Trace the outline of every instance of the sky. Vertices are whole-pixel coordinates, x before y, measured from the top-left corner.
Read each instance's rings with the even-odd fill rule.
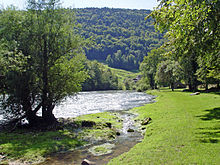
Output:
[[[148,9],[153,10],[153,8],[157,6],[157,0],[59,0],[62,2],[62,6],[65,7],[78,8],[93,7],[97,7],[101,8],[102,7],[117,8],[136,9]],[[4,8],[12,4],[20,9],[25,9],[26,0],[0,0],[0,6],[1,4]]]

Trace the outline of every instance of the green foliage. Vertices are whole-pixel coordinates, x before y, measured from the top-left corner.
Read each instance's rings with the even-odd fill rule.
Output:
[[[181,68],[178,62],[177,61],[167,60],[165,61],[163,61],[158,65],[156,74],[155,78],[158,83],[162,85],[170,85],[171,89],[174,90],[174,87],[178,84],[176,83],[180,83],[183,73]]]
[[[142,107],[134,108],[133,112],[139,113],[138,119],[142,120],[147,117],[152,117],[152,123],[147,126],[145,136],[143,141],[135,146],[129,151],[115,158],[108,163],[110,165],[116,165],[120,164],[133,165],[158,164],[218,164],[220,160],[218,155],[219,151],[220,136],[219,134],[220,96],[217,94],[202,94],[198,96],[190,96],[190,93],[176,92],[171,92],[167,90],[151,91],[150,94],[158,96],[155,103],[146,105]]]
[[[99,63],[96,61],[87,61],[86,68],[88,72],[89,77],[85,82],[83,85],[83,89],[84,91],[101,90],[114,90],[118,89],[118,78],[110,69],[105,67],[103,64]]]
[[[204,1],[194,1],[172,0],[161,0],[157,10],[153,11],[148,17],[152,16],[155,20],[155,24],[156,28],[162,31],[167,31],[166,35],[170,41],[166,45],[170,47],[170,54],[174,57],[179,60],[182,67],[185,75],[185,79],[189,86],[190,90],[195,90],[198,84],[197,75],[200,76],[199,72],[196,75],[196,73],[200,66],[200,74],[203,68],[207,74],[206,73],[207,78],[211,77],[219,80],[220,67],[219,62],[219,54],[220,44],[219,40],[220,32],[220,14],[220,1],[216,0]],[[201,58],[205,67],[197,64],[200,57]]]
[[[138,10],[120,9],[100,8],[102,9],[94,8],[86,8],[84,9],[75,9],[77,21],[83,26],[80,30],[82,36],[86,38],[92,38],[96,44],[89,49],[86,50],[86,56],[91,60],[105,61],[110,67],[118,68],[128,70],[135,70],[139,69],[140,63],[147,54],[151,49],[159,47],[163,42],[163,35],[156,32],[153,25],[153,19],[147,20],[143,18],[152,11],[146,10]]]
[[[0,62],[6,64],[1,72],[3,79],[1,77],[1,89],[8,97],[2,97],[2,108],[6,110],[6,114],[10,114],[16,118],[22,117],[24,114],[31,124],[38,124],[36,114],[41,108],[44,121],[51,122],[55,119],[52,112],[55,106],[58,104],[68,96],[72,95],[81,90],[81,85],[87,77],[86,71],[84,69],[84,65],[86,58],[83,50],[86,44],[74,29],[73,12],[71,11],[60,8],[58,0],[49,0],[48,3],[39,3],[34,0],[28,0],[28,7],[26,11],[18,11],[13,8],[9,8],[0,12],[0,25],[1,29],[0,33],[1,39],[0,49],[1,47]]]
[[[164,59],[163,55],[165,52],[166,51],[161,48],[157,48],[159,49],[152,49],[150,53],[146,56],[141,64],[140,69],[142,73],[143,77],[142,80],[143,78],[142,82],[145,83],[149,84],[152,89],[158,88],[157,87],[157,85],[155,81],[156,71],[157,73],[157,67],[160,62]]]

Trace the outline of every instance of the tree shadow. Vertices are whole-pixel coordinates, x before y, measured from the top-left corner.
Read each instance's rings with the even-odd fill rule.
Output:
[[[199,134],[199,141],[203,143],[219,143],[220,135],[220,125],[218,124],[213,127],[210,127],[198,128],[199,132],[196,134]],[[202,120],[204,121],[217,120],[216,122],[218,123],[220,119],[220,107],[216,107],[216,108],[206,110],[203,112],[207,112],[205,114],[197,116],[195,117],[199,117]]]
[[[205,112],[209,112],[204,115],[196,116],[198,117],[202,120],[214,120],[212,119],[220,120],[220,107],[216,107],[218,108],[214,108],[209,110],[205,110]]]
[[[211,127],[207,127],[205,128],[199,128],[199,133],[197,133],[199,136],[199,141],[203,143],[219,143],[220,133],[220,127],[216,127],[212,128]]]

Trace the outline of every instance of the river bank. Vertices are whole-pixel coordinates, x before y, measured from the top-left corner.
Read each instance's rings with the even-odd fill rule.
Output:
[[[14,163],[33,164],[43,162],[48,158],[51,160],[52,155],[67,153],[74,151],[82,151],[85,159],[87,157],[81,149],[88,149],[95,145],[103,144],[109,142],[116,145],[114,148],[114,153],[109,155],[113,156],[105,159],[105,164],[112,158],[127,151],[137,143],[142,136],[141,133],[134,121],[135,114],[122,111],[120,109],[140,106],[145,102],[151,102],[154,97],[141,93],[125,91],[124,94],[121,90],[117,92],[113,91],[99,93],[95,92],[89,93],[84,93],[80,96],[89,96],[89,98],[93,98],[93,101],[88,102],[86,98],[81,98],[89,105],[91,114],[78,116],[73,118],[67,117],[69,115],[74,114],[77,110],[86,107],[80,103],[80,107],[72,109],[75,111],[66,112],[66,118],[59,118],[60,127],[58,130],[44,131],[37,131],[26,129],[18,129],[10,133],[6,131],[0,133],[0,164]],[[104,111],[103,108],[112,109],[119,109],[119,111],[111,111],[100,113],[93,113],[91,112]],[[63,112],[73,106],[71,102],[66,104],[68,106],[62,107]],[[100,99],[104,97],[104,101],[112,99],[103,106]],[[121,148],[123,143],[126,144],[123,150]],[[99,109],[93,105],[100,105]],[[103,150],[104,149],[99,147],[98,150]],[[72,163],[74,160],[74,156],[71,161]],[[108,104],[113,100],[112,104]],[[117,100],[120,104],[116,104]],[[119,153],[115,150],[121,151]],[[81,159],[76,161],[83,161]],[[91,96],[96,96],[96,98]],[[87,111],[88,108],[84,110]],[[47,164],[49,163],[47,159]]]
[[[127,151],[143,139],[142,134],[145,126],[139,127],[141,126],[140,121],[134,121],[135,115],[126,111],[120,112],[108,112],[85,115],[74,118],[63,119],[65,118],[59,118],[60,127],[59,130],[35,132],[36,131],[25,129],[17,129],[12,133],[6,132],[0,133],[1,140],[0,141],[0,147],[1,151],[0,164],[39,164],[43,165],[61,164],[81,164],[82,160],[86,158],[95,162],[97,165],[106,163],[111,159]],[[106,148],[106,146],[99,146],[109,144],[113,146],[112,148]]]

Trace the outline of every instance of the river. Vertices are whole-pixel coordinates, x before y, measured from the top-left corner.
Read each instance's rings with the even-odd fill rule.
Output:
[[[107,111],[121,111],[130,109],[136,107],[141,106],[150,102],[154,99],[154,96],[149,95],[145,93],[133,91],[94,91],[90,92],[80,92],[77,96],[69,98],[60,105],[58,106],[54,109],[54,113],[56,117],[61,117],[65,118],[70,117],[74,117],[87,114],[97,113]]]

